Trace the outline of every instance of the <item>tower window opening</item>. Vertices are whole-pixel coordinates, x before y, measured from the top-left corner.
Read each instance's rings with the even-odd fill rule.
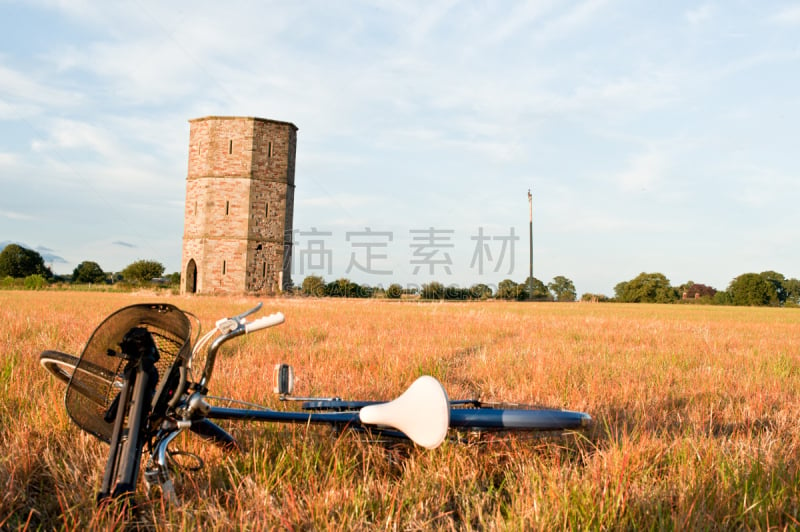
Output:
[[[265,277],[266,277],[267,269],[267,265],[265,261],[262,266],[262,276]]]
[[[232,138],[229,142],[229,154],[232,154],[232,146],[233,142]]]
[[[226,217],[228,214],[229,216],[229,201],[226,201],[225,212]]]
[[[265,217],[268,217],[269,215],[269,204],[267,201],[265,204]]]
[[[223,260],[222,270],[222,274],[225,275],[226,275],[226,270],[227,270],[226,266],[226,262],[227,261]]]
[[[272,157],[273,146],[271,140],[268,144],[268,157]]]

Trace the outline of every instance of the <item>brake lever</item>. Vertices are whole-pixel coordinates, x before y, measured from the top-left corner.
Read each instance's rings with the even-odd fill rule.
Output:
[[[238,323],[242,323],[244,318],[260,310],[262,306],[262,302],[258,302],[256,306],[250,309],[239,315],[230,319],[236,320]]]
[[[246,317],[260,310],[263,304],[260,301],[256,306],[239,315],[229,318],[224,318],[216,322],[216,327],[223,334],[227,334],[234,331],[238,328],[243,327],[246,322]]]

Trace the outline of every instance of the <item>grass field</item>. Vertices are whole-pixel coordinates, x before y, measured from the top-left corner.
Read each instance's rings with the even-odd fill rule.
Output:
[[[372,445],[353,434],[334,436],[322,427],[240,424],[230,428],[247,452],[227,455],[187,435],[178,446],[202,456],[207,466],[200,472],[182,475],[177,489],[185,504],[176,510],[140,493],[139,525],[170,529],[289,528],[326,529],[603,528],[792,528],[800,526],[800,310],[667,305],[476,303],[421,303],[376,301],[267,299],[264,312],[282,310],[288,318],[283,326],[230,343],[219,355],[211,392],[271,404],[271,367],[278,362],[292,363],[298,376],[297,393],[392,398],[421,374],[432,374],[444,382],[450,395],[533,403],[588,412],[596,422],[587,433],[464,444],[448,443],[433,451]],[[94,502],[108,448],[71,425],[63,406],[63,387],[38,365],[38,353],[47,348],[78,354],[94,327],[108,314],[125,305],[153,300],[155,296],[139,295],[5,291],[0,300],[0,529],[119,527],[121,516],[112,509],[98,511]],[[218,317],[238,313],[256,302],[250,298],[158,297],[198,315],[207,329]]]

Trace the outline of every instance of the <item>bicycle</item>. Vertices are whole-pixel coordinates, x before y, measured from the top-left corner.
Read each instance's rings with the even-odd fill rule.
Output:
[[[213,328],[200,338],[200,319],[170,304],[139,304],[125,307],[109,315],[93,332],[79,357],[48,349],[40,354],[40,364],[66,385],[65,406],[73,423],[111,446],[97,503],[114,499],[133,500],[144,454],[149,454],[144,474],[147,485],[160,487],[162,496],[175,503],[179,503],[170,474],[172,457],[182,453],[170,450],[170,444],[185,429],[224,448],[237,448],[236,439],[212,420],[242,420],[281,423],[326,424],[340,430],[351,429],[394,439],[405,439],[430,450],[437,447],[452,433],[456,441],[461,433],[505,431],[566,431],[584,429],[591,423],[590,415],[580,412],[485,403],[475,399],[450,400],[441,382],[430,376],[421,376],[395,400],[350,401],[335,397],[294,397],[294,369],[288,364],[277,364],[274,370],[274,390],[283,404],[300,406],[281,410],[243,403],[241,408],[211,405],[208,387],[220,347],[231,339],[281,324],[285,318],[280,312],[249,321],[248,317],[261,309],[261,303],[239,315],[218,320]],[[202,372],[196,377],[193,365],[207,350]],[[192,321],[197,323],[196,337],[191,339]],[[224,399],[230,404],[239,401]]]

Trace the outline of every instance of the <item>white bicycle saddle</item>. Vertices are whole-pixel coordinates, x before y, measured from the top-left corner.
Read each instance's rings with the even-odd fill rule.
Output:
[[[443,385],[432,376],[421,376],[402,395],[390,402],[366,406],[359,411],[360,421],[367,424],[389,426],[402,432],[417,444],[428,449],[434,449],[442,443],[446,436],[450,420],[450,409],[449,400]]]

